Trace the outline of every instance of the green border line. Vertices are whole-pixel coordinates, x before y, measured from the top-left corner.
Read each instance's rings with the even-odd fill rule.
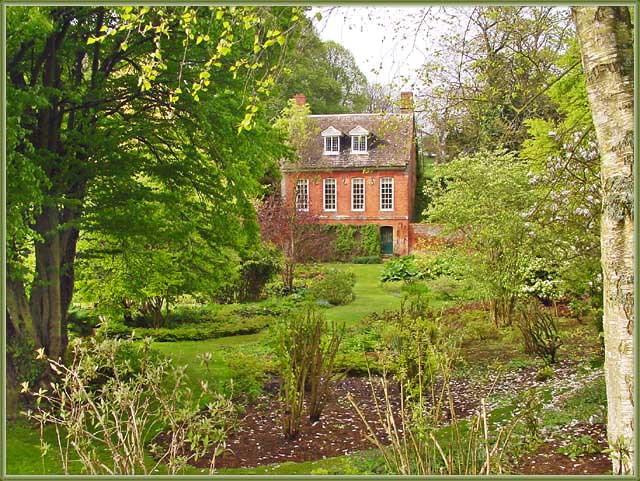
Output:
[[[6,475],[6,387],[5,383],[6,337],[6,74],[6,6],[52,6],[56,5],[75,6],[102,5],[107,6],[130,5],[164,5],[207,6],[225,4],[261,5],[358,6],[390,7],[433,5],[466,6],[488,5],[507,6],[511,5],[526,6],[542,5],[555,6],[594,5],[629,6],[634,8],[634,87],[636,96],[640,89],[640,65],[637,60],[640,55],[640,41],[638,37],[640,30],[640,5],[634,1],[603,1],[583,0],[574,2],[563,0],[554,2],[505,0],[493,2],[485,1],[441,0],[437,2],[403,0],[394,3],[356,0],[300,2],[296,1],[288,2],[261,0],[245,2],[216,2],[196,1],[188,2],[141,0],[135,1],[113,0],[105,2],[74,0],[58,1],[0,0],[0,37],[2,44],[0,59],[0,105],[2,110],[0,116],[0,225],[0,309],[0,407],[0,480],[15,481],[76,479],[83,480],[121,480],[125,476],[55,475]],[[635,251],[634,282],[634,351],[635,373],[634,379],[635,413],[635,456],[634,475],[624,476],[602,475],[592,476],[549,475],[527,476],[523,475],[479,476],[484,479],[531,479],[550,480],[571,478],[578,479],[587,478],[594,481],[617,479],[630,480],[640,480],[640,463],[638,459],[638,449],[640,445],[638,429],[640,389],[637,376],[640,366],[638,350],[640,331],[638,324],[638,275],[640,271],[640,259],[638,255],[638,233],[640,229],[638,214],[640,207],[638,187],[640,176],[638,172],[638,153],[640,146],[638,135],[639,108],[636,100],[634,107],[634,244]],[[477,476],[397,476],[368,475],[364,476],[344,475],[313,476],[307,475],[215,475],[215,479],[310,479],[365,479],[369,480],[388,479],[436,479],[446,481],[468,480]],[[134,475],[125,479],[165,480],[170,479],[212,479],[207,475]]]

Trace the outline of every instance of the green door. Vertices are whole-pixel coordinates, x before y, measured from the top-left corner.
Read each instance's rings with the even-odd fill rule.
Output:
[[[382,254],[389,255],[393,254],[393,227],[385,226],[380,229],[381,240]]]

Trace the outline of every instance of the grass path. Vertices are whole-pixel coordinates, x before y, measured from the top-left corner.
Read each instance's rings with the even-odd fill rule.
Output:
[[[383,265],[379,264],[359,265],[361,264],[337,264],[331,266],[341,269],[353,271],[356,276],[356,283],[354,287],[355,299],[352,303],[346,305],[333,307],[326,311],[326,315],[327,319],[344,321],[348,327],[353,325],[372,312],[378,312],[388,309],[395,309],[399,307],[401,298],[400,293],[389,290],[383,288],[379,280]]]

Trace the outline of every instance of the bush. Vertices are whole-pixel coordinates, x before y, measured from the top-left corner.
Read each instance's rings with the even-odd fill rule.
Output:
[[[410,255],[389,260],[385,264],[380,278],[382,282],[397,281],[404,281],[406,282],[416,280],[421,278],[421,275],[415,263],[415,256]]]
[[[531,303],[521,310],[518,322],[518,327],[522,334],[523,338],[525,352],[540,357],[543,361],[549,365],[556,362],[556,355],[561,343],[556,319],[548,313],[541,310],[537,303]]]
[[[539,382],[543,382],[553,378],[555,374],[553,370],[550,366],[545,366],[537,372],[535,376],[535,380]]]
[[[336,323],[329,323],[313,305],[307,305],[303,310],[292,313],[275,326],[274,333],[275,352],[279,373],[283,380],[281,391],[283,401],[282,426],[285,438],[294,439],[298,434],[303,412],[305,388],[311,393],[308,404],[310,420],[318,420],[328,397],[329,384],[333,377],[335,358],[345,329]]]
[[[243,404],[248,404],[254,402],[261,393],[267,378],[264,361],[262,357],[241,352],[234,352],[233,355],[226,358],[228,366],[231,371],[231,382],[229,386],[229,394],[237,401]]]
[[[335,269],[327,269],[322,272],[321,276],[312,283],[310,290],[311,295],[316,299],[321,300],[325,300],[334,305],[341,305],[351,303],[355,298],[353,288],[355,284],[355,274],[352,272],[343,271]]]
[[[415,256],[414,261],[421,278],[426,279],[437,279],[441,277],[459,278],[459,267],[456,262],[456,260],[450,253],[443,253],[437,256],[427,255],[423,255]]]
[[[176,368],[168,358],[154,356],[148,339],[141,343],[130,340],[108,340],[99,342],[92,338],[85,342],[78,338],[71,342],[72,357],[67,365],[45,357],[43,349],[39,351],[38,358],[44,360],[59,377],[49,390],[41,389],[32,393],[26,385],[23,390],[35,398],[35,408],[25,413],[28,418],[40,424],[41,450],[44,455],[51,446],[45,442],[43,435],[45,426],[53,424],[58,440],[65,440],[56,444],[65,474],[69,474],[69,463],[80,462],[85,472],[92,474],[126,475],[155,473],[164,464],[170,474],[175,475],[193,461],[206,454],[213,454],[208,473],[213,474],[215,458],[224,448],[224,442],[233,418],[234,408],[228,399],[209,393],[205,382],[201,383],[202,391],[200,397],[194,398],[183,368]],[[133,357],[139,361],[134,370],[129,360]],[[111,374],[106,382],[100,381],[105,371]],[[200,408],[205,396],[209,397],[205,410]],[[156,462],[149,462],[148,448],[154,456]],[[161,432],[163,441],[155,442]],[[105,464],[105,453],[109,461]]]
[[[382,259],[380,255],[375,255],[373,256],[357,256],[352,258],[351,262],[355,264],[378,264],[382,263]]]
[[[99,323],[98,317],[93,310],[72,307],[69,311],[67,318],[67,326],[69,333],[81,337],[85,337],[91,335]]]

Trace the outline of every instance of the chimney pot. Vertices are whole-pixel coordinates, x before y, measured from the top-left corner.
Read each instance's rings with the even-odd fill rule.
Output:
[[[414,109],[413,98],[413,92],[409,91],[407,92],[401,92],[400,97],[400,113],[412,113]]]
[[[306,98],[305,94],[301,93],[295,94],[293,98],[298,106],[304,106],[306,103]]]

